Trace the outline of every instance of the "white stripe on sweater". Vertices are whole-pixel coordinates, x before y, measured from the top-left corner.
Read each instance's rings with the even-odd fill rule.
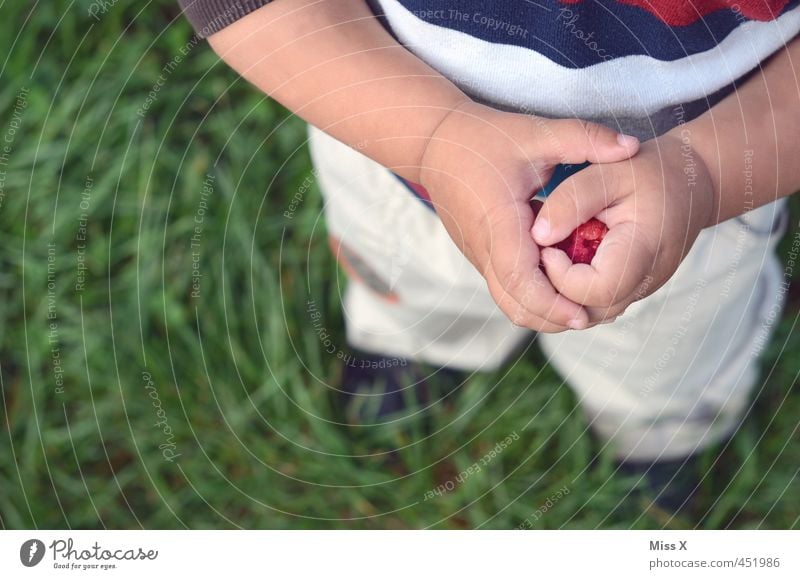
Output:
[[[379,0],[394,33],[413,52],[474,97],[499,106],[511,107],[554,117],[609,118],[620,116],[643,117],[666,107],[699,99],[731,84],[791,40],[800,30],[800,6],[769,22],[750,21],[740,25],[713,49],[667,63],[642,54],[610,59],[582,69],[567,68],[530,49],[511,45],[491,43],[457,31],[426,22],[416,17],[396,0]],[[554,26],[563,26],[553,15]]]

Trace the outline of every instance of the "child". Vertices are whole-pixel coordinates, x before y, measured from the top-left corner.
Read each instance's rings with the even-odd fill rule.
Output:
[[[500,366],[534,330],[545,353],[575,391],[596,435],[610,444],[625,467],[645,473],[679,508],[687,491],[668,484],[690,456],[729,437],[741,422],[757,379],[756,361],[777,320],[790,274],[773,253],[785,226],[782,198],[800,188],[800,95],[790,59],[800,57],[798,0],[668,2],[661,0],[490,2],[475,0],[274,0],[180,0],[195,29],[208,31],[211,47],[247,79],[316,127],[310,130],[312,154],[325,197],[325,215],[336,253],[352,276],[344,302],[349,343],[379,359],[411,359],[453,369],[490,370]],[[564,252],[550,247],[593,216],[610,228],[591,264],[572,264]],[[555,187],[535,221],[528,201],[559,165],[592,163]],[[348,382],[392,381],[398,365],[345,376]]]

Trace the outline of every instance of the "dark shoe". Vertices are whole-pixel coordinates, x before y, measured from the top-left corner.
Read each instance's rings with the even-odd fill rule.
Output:
[[[360,352],[345,358],[337,396],[338,405],[349,423],[362,425],[373,424],[424,410],[437,400],[443,391],[457,387],[466,377],[466,373],[446,368],[432,369],[421,364],[397,357],[392,358]]]
[[[699,455],[695,454],[686,458],[668,460],[648,461],[628,461],[618,464],[618,474],[634,477],[637,495],[642,495],[654,505],[673,514],[688,511],[693,506],[702,477],[699,462]]]

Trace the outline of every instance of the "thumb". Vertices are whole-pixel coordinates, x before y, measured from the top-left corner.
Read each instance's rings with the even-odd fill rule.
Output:
[[[598,165],[591,165],[568,178],[558,185],[546,199],[537,214],[531,233],[535,242],[541,246],[550,246],[566,238],[580,225],[594,217],[609,206],[616,198],[618,191],[609,180],[613,171],[605,171]]]
[[[540,129],[550,138],[537,139],[537,147],[548,149],[534,151],[537,156],[561,163],[581,163],[587,161],[595,163],[606,163],[624,160],[636,154],[639,148],[639,141],[636,137],[620,133],[600,124],[576,119],[561,119],[549,120],[541,119]]]

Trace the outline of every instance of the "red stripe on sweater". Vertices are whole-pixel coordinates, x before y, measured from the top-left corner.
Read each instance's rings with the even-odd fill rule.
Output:
[[[418,196],[426,201],[431,202],[431,198],[426,189],[422,186],[418,184],[410,182],[411,181],[406,181],[407,184]]]
[[[691,24],[711,13],[721,10],[734,10],[751,20],[767,21],[774,20],[781,12],[789,0],[698,0],[694,1],[660,0],[616,0],[621,3],[634,6],[648,11],[670,26],[683,26]],[[585,0],[560,0],[565,4],[579,4]]]

